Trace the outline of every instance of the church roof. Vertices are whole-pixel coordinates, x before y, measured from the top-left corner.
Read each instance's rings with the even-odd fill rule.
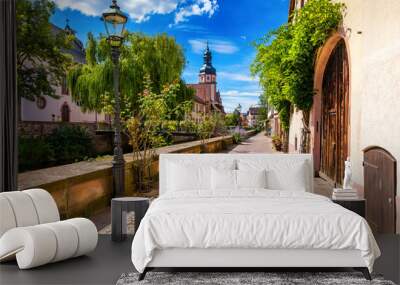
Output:
[[[212,65],[212,54],[209,48],[208,42],[207,41],[207,45],[203,55],[204,63],[200,70],[200,73],[208,74],[212,74],[214,75],[216,74],[216,70]]]
[[[85,63],[86,60],[85,55],[85,50],[82,42],[75,36],[75,37],[71,44],[71,48],[67,50],[65,50],[65,52],[72,55],[74,59],[74,61],[81,63]],[[65,28],[63,29],[53,24],[52,25],[52,31],[54,35],[56,35],[62,32],[66,32],[66,33],[75,35],[76,32],[69,26],[69,22],[68,19]]]

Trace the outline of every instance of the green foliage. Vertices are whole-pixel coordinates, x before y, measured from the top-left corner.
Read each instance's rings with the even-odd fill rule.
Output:
[[[215,122],[214,118],[210,115],[205,115],[203,119],[197,126],[197,134],[200,139],[202,144],[204,145],[207,139],[208,140],[213,135],[215,127]]]
[[[85,160],[94,155],[92,141],[92,139],[88,133],[86,128],[70,126],[65,125],[53,131],[53,133],[46,137],[19,137],[19,171],[23,171],[43,168],[57,165],[61,165],[75,162]]]
[[[52,147],[45,138],[23,137],[19,137],[18,142],[18,146],[19,172],[23,172],[29,170],[46,167],[50,166],[55,163],[55,153]]]
[[[55,158],[58,164],[66,164],[80,161],[85,160],[94,155],[92,140],[86,128],[78,126],[70,126],[66,125],[59,128],[55,129],[51,135],[46,139],[51,146],[55,154]]]
[[[240,132],[234,132],[232,136],[234,144],[239,144],[242,140],[242,136],[241,138]]]
[[[126,44],[121,47],[121,52],[119,68],[120,74],[121,116],[124,120],[130,118],[139,107],[140,96],[146,88],[145,76],[149,76],[153,92],[160,94],[166,85],[179,82],[180,86],[177,90],[174,100],[179,103],[187,100],[193,96],[193,91],[188,89],[180,77],[185,64],[185,58],[181,47],[176,43],[175,39],[164,34],[153,36],[147,36],[140,33],[127,33],[125,39]],[[87,64],[74,66],[68,73],[67,80],[73,99],[79,103],[85,110],[101,111],[111,113],[114,100],[113,85],[113,67],[110,48],[104,36],[96,39],[89,33],[86,49]]]
[[[240,122],[240,114],[236,112],[232,112],[234,113],[230,113],[225,116],[225,122],[226,126],[238,126]]]
[[[291,106],[292,104],[303,111],[309,111],[312,105],[314,92],[313,87],[314,60],[317,51],[324,43],[330,35],[339,25],[342,20],[342,13],[344,12],[345,6],[339,3],[333,3],[329,0],[309,0],[303,8],[296,11],[293,17],[293,21],[280,27],[276,30],[268,33],[264,39],[256,45],[257,51],[257,55],[252,65],[251,70],[254,75],[258,74],[260,78],[260,82],[263,88],[266,99],[279,113],[283,128],[288,131]]]
[[[129,137],[129,142],[133,149],[134,166],[133,169],[134,180],[136,184],[136,189],[141,192],[146,192],[150,190],[151,182],[151,168],[156,148],[167,145],[171,136],[170,132],[176,130],[178,123],[170,118],[176,115],[177,110],[184,109],[188,105],[186,101],[181,104],[176,105],[173,109],[170,109],[169,103],[176,99],[176,95],[182,86],[178,83],[167,85],[162,89],[161,93],[157,93],[153,91],[150,76],[146,76],[144,81],[145,83],[145,88],[138,101],[138,108],[126,122],[126,126]]]
[[[65,74],[67,67],[72,63],[72,57],[62,51],[71,47],[70,44],[75,37],[61,30],[55,34],[52,29],[49,19],[54,13],[55,7],[54,3],[48,0],[20,0],[16,1],[17,45],[17,71],[18,73],[17,88],[19,96],[33,101],[40,96],[49,96],[57,99],[53,86],[60,84]]]
[[[213,120],[214,128],[213,135],[216,136],[226,135],[228,132],[225,122],[225,117],[223,114],[216,112],[212,114],[212,122]]]
[[[179,122],[179,130],[184,132],[191,133],[196,133],[197,131],[197,122],[190,118],[186,118],[185,120]]]

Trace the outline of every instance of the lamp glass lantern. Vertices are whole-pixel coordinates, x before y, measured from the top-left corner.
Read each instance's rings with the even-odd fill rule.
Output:
[[[127,21],[127,16],[121,11],[119,6],[117,5],[116,0],[113,0],[111,5],[107,11],[102,14],[102,19],[104,23],[108,38],[107,38],[111,46],[117,48],[121,46],[124,37],[125,25]]]

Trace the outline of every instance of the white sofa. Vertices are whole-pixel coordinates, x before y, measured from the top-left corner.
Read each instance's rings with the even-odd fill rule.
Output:
[[[90,220],[83,218],[77,218],[61,221],[56,203],[48,192],[42,189],[29,189],[31,190],[7,192],[0,193],[0,262],[16,259],[20,269],[27,269],[62,260],[83,255],[94,250],[97,244],[98,239],[98,235],[96,227]]]

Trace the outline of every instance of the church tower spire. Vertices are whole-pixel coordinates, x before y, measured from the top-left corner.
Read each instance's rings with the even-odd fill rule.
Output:
[[[204,52],[203,57],[204,62],[202,67],[201,68],[199,73],[199,77],[200,83],[216,83],[216,69],[213,67],[212,62],[212,53],[210,49],[208,41],[207,40],[206,48]]]

